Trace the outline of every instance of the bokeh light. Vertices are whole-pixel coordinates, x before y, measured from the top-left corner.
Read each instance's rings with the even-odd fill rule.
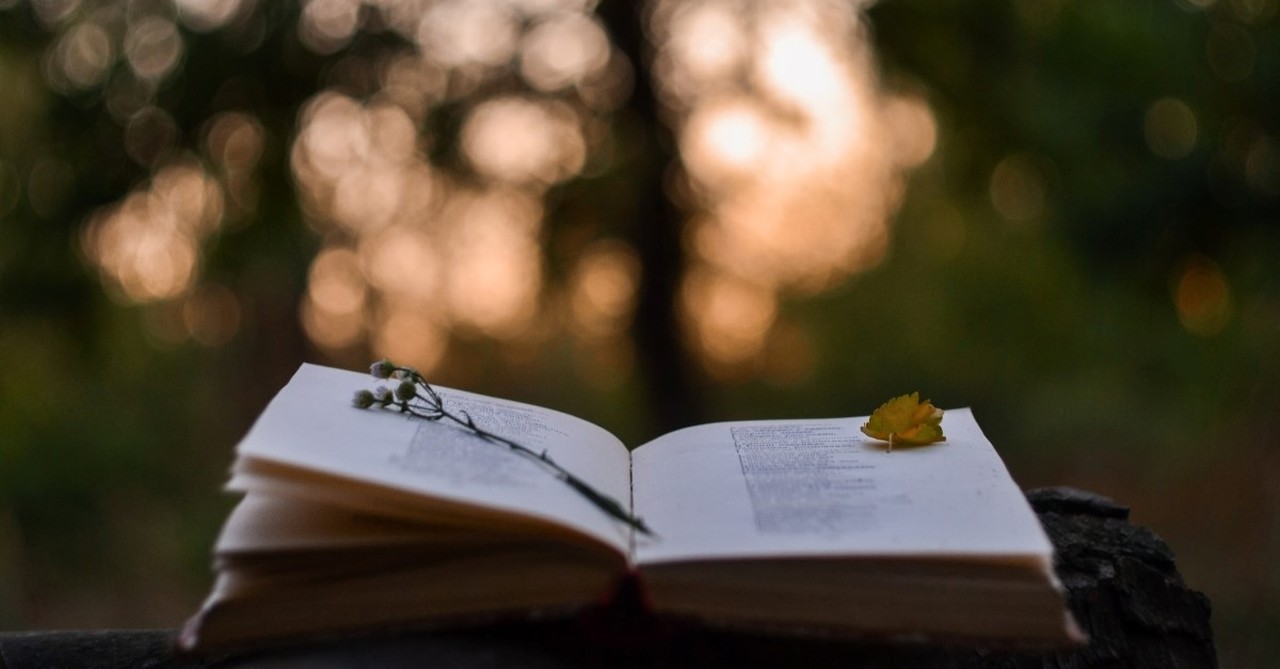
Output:
[[[532,201],[514,193],[491,192],[464,196],[454,203],[449,214],[450,230],[445,242],[449,262],[444,297],[453,318],[461,325],[498,338],[515,338],[532,322],[541,288],[540,248],[537,242],[542,210]]]
[[[549,184],[571,177],[581,169],[585,156],[585,146],[579,130],[580,123],[570,108],[561,104],[538,102],[524,98],[510,97],[490,100],[481,104],[472,112],[463,128],[462,139],[464,153],[478,172],[494,180],[517,183],[534,180]]]
[[[520,34],[519,17],[510,4],[501,0],[444,0],[429,5],[422,17],[418,28],[417,41],[426,56],[439,63],[450,66],[499,66],[509,61],[516,51]]]
[[[166,76],[178,63],[183,51],[183,42],[174,24],[168,19],[155,15],[145,17],[130,26],[124,42],[124,52],[131,68],[142,80],[157,80]]]
[[[233,20],[242,9],[244,0],[175,0],[175,5],[179,16],[183,24],[192,29],[203,32],[211,31],[221,27]]]
[[[372,26],[402,35],[408,48],[362,65],[378,76],[364,95],[340,86],[319,91],[302,106],[288,156],[307,222],[322,239],[298,318],[313,343],[334,354],[363,346],[386,347],[413,323],[429,328],[440,345],[422,346],[417,362],[438,361],[453,332],[508,341],[528,337],[551,321],[536,317],[542,306],[558,302],[547,293],[565,291],[569,327],[600,340],[619,337],[634,308],[635,255],[617,240],[584,257],[562,284],[546,282],[541,257],[544,212],[538,202],[551,187],[607,165],[614,141],[598,120],[627,95],[631,67],[616,52],[590,1],[506,0],[365,3],[358,0],[305,0],[295,29],[302,46],[319,55],[337,54]],[[746,5],[726,0],[655,3],[647,19],[654,42],[654,82],[675,131],[691,206],[687,237],[691,258],[680,294],[688,342],[711,370],[764,373],[756,362],[781,327],[779,304],[790,294],[812,295],[880,262],[907,171],[928,161],[937,144],[937,126],[928,102],[919,92],[889,90],[878,81],[859,4],[804,0]],[[181,28],[204,32],[232,26],[257,10],[257,3],[234,0],[147,5],[124,12],[80,12],[72,0],[39,0],[36,12],[61,33],[46,62],[47,76],[67,90],[102,89],[108,109],[125,130],[126,152],[140,166],[155,170],[157,184],[178,158],[179,125],[155,100],[162,83],[180,70],[187,46]],[[261,121],[246,113],[227,109],[208,119],[200,135],[209,208],[218,225],[199,227],[153,203],[155,188],[99,213],[85,236],[86,253],[129,303],[177,299],[200,284],[202,248],[213,228],[253,216],[257,201],[256,169],[269,140]],[[992,183],[993,204],[1010,219],[1033,219],[1044,195],[1035,173],[1016,161],[998,167]],[[439,141],[424,129],[434,109],[466,98],[458,113],[456,154],[469,174],[436,163]],[[53,163],[30,184],[33,203],[49,202],[49,217],[75,177]],[[1153,151],[1179,151],[1179,117],[1156,104],[1148,124]],[[512,90],[513,74],[527,89]]]
[[[1174,300],[1179,320],[1186,330],[1198,336],[1209,337],[1217,334],[1225,328],[1233,314],[1230,286],[1220,266],[1205,257],[1197,256],[1186,260],[1176,273],[1174,279]]]
[[[875,265],[884,255],[890,218],[900,198],[905,169],[923,164],[935,150],[937,129],[931,110],[920,96],[886,91],[877,81],[857,5],[821,2],[788,2],[753,5],[711,0],[696,3],[662,2],[655,13],[660,87],[673,108],[680,111],[681,152],[702,212],[692,224],[690,236],[694,262],[681,297],[689,338],[714,373],[737,373],[753,365],[778,325],[777,304],[786,293],[812,294],[836,286],[845,278]]]
[[[117,289],[120,299],[133,303],[142,303],[179,297],[194,285],[198,275],[201,243],[222,225],[224,203],[220,185],[194,160],[180,160],[161,169],[148,186],[135,191],[119,203],[97,210],[84,230],[81,249],[98,268],[106,284]]]
[[[992,205],[999,214],[1008,221],[1016,223],[1025,223],[1039,218],[1045,210],[1047,187],[1044,171],[1033,156],[1025,154],[1015,154],[1004,158],[998,163],[993,171],[990,182],[990,198]]]
[[[1195,114],[1186,103],[1176,98],[1161,98],[1149,107],[1145,116],[1144,131],[1150,150],[1157,156],[1171,160],[1181,158],[1189,154],[1195,147],[1198,135],[1198,127]]]
[[[258,186],[255,177],[258,165],[266,146],[267,138],[265,129],[257,119],[250,115],[238,112],[224,112],[214,117],[206,124],[203,145],[205,154],[221,175],[230,216],[245,217],[255,209],[258,192]]]
[[[611,48],[603,28],[592,18],[580,13],[568,13],[552,16],[533,27],[523,39],[520,52],[521,75],[535,88],[544,91],[553,91],[578,83],[599,72],[607,65]]]
[[[115,58],[115,49],[110,36],[103,27],[92,21],[86,21],[69,30],[59,41],[54,52],[58,70],[72,86],[81,89],[89,89],[98,86],[104,79]]]
[[[413,41],[414,51],[393,56],[380,66],[377,92],[363,100],[335,90],[321,91],[305,105],[291,150],[291,166],[310,225],[325,239],[321,254],[343,253],[342,273],[315,264],[300,316],[310,340],[333,355],[363,345],[430,371],[442,358],[452,336],[488,338],[508,342],[537,336],[540,307],[547,300],[542,257],[543,211],[540,201],[547,189],[582,173],[591,150],[592,115],[617,102],[617,58],[589,2],[478,2],[390,3],[380,9],[385,24]],[[456,150],[469,175],[436,165],[428,155],[437,139],[419,130],[434,107],[470,94],[487,81],[498,81],[514,71],[532,90],[478,95],[461,115]],[[355,29],[360,3],[319,0],[307,5],[300,30],[313,50],[323,53],[342,47]],[[599,270],[593,270],[587,310],[588,329],[625,321],[630,301],[601,302]],[[315,288],[316,281],[334,281],[340,275],[345,300]]]
[[[777,299],[771,290],[725,274],[717,273],[709,269],[692,274],[685,280],[682,291],[683,314],[697,344],[712,363],[731,368],[751,360],[761,351],[777,315]]]
[[[629,246],[615,240],[603,240],[593,244],[585,250],[578,261],[569,285],[570,309],[575,333],[586,339],[607,339],[622,337],[630,323],[641,273],[640,263]]]
[[[298,30],[299,38],[310,49],[319,53],[331,53],[345,46],[354,34],[359,24],[361,7],[363,3],[359,0],[308,0],[304,6]]]

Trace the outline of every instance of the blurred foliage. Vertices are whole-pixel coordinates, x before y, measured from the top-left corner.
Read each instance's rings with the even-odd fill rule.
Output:
[[[883,260],[823,293],[785,292],[763,350],[732,369],[701,367],[689,342],[672,358],[654,360],[637,337],[678,328],[676,313],[659,308],[632,329],[623,348],[643,350],[601,387],[579,340],[560,336],[515,343],[473,333],[457,336],[435,381],[569,410],[639,444],[669,424],[651,398],[663,392],[689,404],[684,420],[867,414],[885,397],[918,389],[941,407],[972,406],[1021,484],[1073,484],[1114,496],[1170,542],[1190,583],[1211,595],[1224,666],[1264,666],[1280,658],[1280,269],[1280,25],[1274,0],[1182,0],[1175,2],[885,0],[866,9],[867,35],[884,85],[923,97],[937,122],[937,144],[929,160],[910,174]],[[141,12],[167,3],[10,2],[0,6],[0,304],[0,626],[176,625],[208,588],[208,549],[230,501],[216,495],[235,441],[301,360],[360,366],[373,356],[368,343],[329,349],[309,341],[298,321],[312,260],[338,235],[311,222],[289,167],[305,104],[326,88],[362,101],[374,93],[378,62],[412,47],[362,9],[363,30],[329,50],[310,48],[298,37],[299,6],[264,2],[219,29],[178,28],[183,43],[176,70],[143,87],[120,63],[98,86],[50,88],[48,62],[72,15]],[[187,317],[183,300],[137,301],[105,282],[82,249],[91,216],[153,179],[167,155],[213,165],[204,143],[211,120],[229,110],[251,115],[261,127],[261,153],[251,175],[254,198],[199,247],[202,281],[235,295],[239,326],[212,346],[172,333]],[[614,157],[540,193],[549,224],[539,237],[550,286],[565,285],[590,239],[615,236],[638,244],[635,209],[647,207],[673,147],[656,110],[633,99],[598,113]],[[527,87],[504,73],[442,102],[422,118],[429,160],[463,184],[480,180],[461,155],[464,118],[482,99]],[[639,33],[624,37],[626,3],[604,3],[605,23],[641,78],[648,74]],[[112,86],[139,86],[158,115],[142,119],[110,109]],[[698,199],[667,185],[668,208],[696,212]],[[682,381],[645,371],[687,365]]]

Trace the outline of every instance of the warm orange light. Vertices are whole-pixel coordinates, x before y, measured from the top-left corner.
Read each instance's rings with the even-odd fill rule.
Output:
[[[704,210],[692,223],[691,245],[697,266],[686,279],[681,297],[690,337],[714,368],[749,368],[783,377],[802,378],[806,366],[801,337],[789,337],[771,367],[759,363],[774,328],[779,297],[786,292],[815,293],[879,262],[887,247],[888,221],[900,199],[903,186],[902,170],[925,162],[936,148],[938,127],[922,97],[887,93],[878,86],[858,4],[793,1],[749,5],[715,0],[692,3],[665,1],[656,8],[660,86],[681,116],[681,153]]]
[[[309,272],[308,291],[309,299],[318,307],[327,313],[358,313],[363,309],[365,298],[365,281],[360,271],[358,258],[353,251],[343,248],[329,248],[322,251],[314,260]]]
[[[119,275],[123,289],[136,301],[146,301],[174,297],[182,293],[192,282],[196,267],[196,253],[192,239],[167,231],[152,231],[133,238],[129,263]]]
[[[1174,300],[1180,322],[1192,334],[1205,337],[1216,335],[1226,327],[1231,318],[1232,303],[1229,285],[1221,268],[1209,259],[1197,256],[1187,261],[1177,277],[1174,293]]]
[[[308,298],[304,298],[299,308],[299,319],[308,338],[322,348],[334,352],[355,346],[360,342],[364,332],[363,316],[354,312],[336,312],[328,311]]]
[[[762,349],[777,312],[776,298],[771,290],[706,270],[692,272],[687,278],[681,292],[682,312],[691,323],[698,348],[714,363],[731,366],[745,362]]]
[[[241,307],[238,299],[230,289],[217,284],[208,284],[200,287],[189,296],[182,306],[183,323],[191,338],[203,345],[213,347],[225,345],[239,330],[241,322]]]
[[[927,161],[934,151],[937,143],[937,126],[932,112],[924,100],[915,96],[895,96],[888,100],[884,109],[884,116],[893,141],[892,151],[897,163],[904,167],[916,167]]]
[[[551,186],[581,174],[597,137],[592,116],[623,99],[629,76],[586,0],[379,2],[383,25],[413,41],[419,50],[378,65],[380,89],[360,101],[329,90],[316,96],[303,112],[290,159],[309,223],[327,236],[316,269],[341,260],[342,270],[314,269],[303,315],[309,337],[334,351],[364,342],[383,352],[434,364],[456,330],[500,339],[525,340],[560,314],[539,318],[539,304],[564,305],[568,323],[591,359],[626,361],[631,354],[616,346],[631,317],[640,268],[628,248],[607,242],[590,247],[568,271],[567,301],[546,300],[540,247],[541,199]],[[693,260],[680,297],[689,340],[717,370],[753,369],[783,383],[803,378],[813,363],[803,334],[778,323],[778,303],[784,294],[822,291],[881,260],[887,248],[888,224],[902,194],[904,170],[927,161],[937,147],[937,125],[926,101],[918,95],[888,94],[877,81],[857,3],[794,1],[744,4],[736,0],[658,1],[652,8],[656,85],[674,120],[684,167],[699,208],[689,236]],[[434,138],[420,136],[428,110],[443,99],[460,99],[513,72],[543,96],[503,94],[480,99],[464,114],[459,149],[471,171],[465,184],[442,173],[422,155]],[[309,0],[305,28],[319,36],[313,48],[329,48],[349,39],[355,0]],[[232,165],[232,129],[253,126],[228,122],[210,156]],[[416,353],[397,341],[415,327],[429,333]]]
[[[600,71],[607,63],[611,47],[603,30],[595,20],[581,13],[566,13],[553,16],[533,27],[522,40],[520,66],[522,75],[533,87],[544,91],[554,91],[576,83]]]
[[[316,218],[335,223],[349,233],[377,230],[406,216],[419,215],[433,189],[431,171],[418,151],[417,135],[412,120],[402,108],[384,104],[367,107],[346,96],[326,92],[320,96],[303,112],[303,127],[293,153],[294,174],[306,196],[307,207]]]
[[[641,271],[640,263],[629,246],[617,241],[600,241],[588,248],[579,260],[570,284],[570,309],[576,332],[587,338],[604,338],[618,336],[629,325]]]
[[[784,7],[765,14],[757,62],[756,76],[765,89],[782,100],[805,110],[821,109],[838,103],[844,92],[840,84],[846,77],[847,58],[837,54],[827,42],[828,36],[820,25],[809,24],[793,10]]]
[[[315,98],[303,109],[300,135],[295,146],[294,168],[302,179],[308,179],[312,174],[329,179],[339,177],[351,163],[362,162],[369,151],[370,138],[361,105],[352,98],[331,92],[323,92]]]
[[[488,101],[478,106],[467,120],[462,132],[463,151],[478,171],[497,180],[516,183],[534,181],[550,184],[573,176],[581,169],[585,156],[585,145],[579,130],[579,123],[574,112],[564,105],[546,103],[518,97],[509,97]]]
[[[430,237],[419,231],[403,226],[390,229],[381,234],[367,238],[361,247],[362,264],[372,285],[382,292],[426,307],[437,300],[442,284],[444,262],[436,245]]]
[[[345,247],[328,247],[320,252],[314,260],[308,276],[308,291],[300,307],[300,317],[304,330],[310,339],[322,348],[337,351],[356,346],[365,334],[365,312],[367,286],[355,252]]]
[[[422,17],[416,37],[420,47],[427,56],[440,63],[451,66],[476,65],[496,66],[505,63],[514,55],[519,37],[518,18],[507,3],[465,0],[444,0],[430,5]]]
[[[418,133],[414,122],[403,109],[393,105],[381,104],[373,104],[366,110],[364,121],[367,125],[370,142],[370,159],[377,162],[400,166],[416,159],[419,153]]]
[[[161,170],[153,179],[148,189],[133,192],[120,204],[103,208],[93,215],[82,239],[82,247],[87,257],[98,266],[104,278],[120,289],[125,300],[137,303],[174,298],[184,293],[193,283],[198,273],[198,244],[221,225],[223,216],[223,199],[217,183],[199,167],[190,163],[175,163]]]
[[[372,347],[375,356],[386,357],[414,367],[425,374],[431,372],[441,362],[448,347],[448,333],[425,311],[416,305],[408,307],[392,305],[386,315],[378,325]]]
[[[493,337],[510,338],[518,336],[531,322],[536,312],[536,302],[541,289],[541,254],[536,235],[541,212],[524,198],[500,193],[477,194],[456,211],[458,225],[452,229],[447,242],[449,270],[445,277],[445,301],[452,316],[458,323]]]
[[[321,53],[331,53],[345,45],[351,38],[359,24],[359,15],[362,3],[358,0],[308,0],[303,7],[298,32],[300,40],[312,50]]]
[[[719,186],[730,180],[751,176],[754,171],[763,167],[762,163],[775,157],[769,150],[777,131],[763,112],[751,98],[738,97],[718,100],[698,107],[691,115],[682,134],[682,145],[688,167],[693,176],[711,186]]]
[[[331,214],[334,220],[351,230],[375,230],[389,223],[399,208],[399,200],[404,188],[404,172],[394,167],[365,166],[349,170],[336,180],[332,191]]]
[[[241,171],[253,168],[261,155],[265,141],[265,131],[257,120],[246,114],[235,112],[227,112],[215,116],[211,121],[205,136],[205,145],[209,156],[226,171]]]
[[[740,12],[729,2],[676,3],[663,23],[667,36],[664,55],[670,65],[662,69],[666,83],[683,96],[696,95],[701,86],[720,87],[745,64],[749,44]]]
[[[424,117],[429,107],[443,97],[447,93],[448,79],[447,72],[444,68],[417,55],[402,55],[390,61],[382,72],[382,96],[404,110],[413,119],[420,120]]]
[[[220,190],[215,181],[201,168],[192,163],[175,164],[161,171],[153,178],[150,207],[153,216],[171,216],[170,222],[175,228],[193,236],[202,238],[215,230],[221,222],[223,203]]]

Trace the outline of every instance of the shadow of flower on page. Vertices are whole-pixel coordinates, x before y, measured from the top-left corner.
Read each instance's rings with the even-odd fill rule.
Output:
[[[361,409],[379,408],[396,411],[429,421],[447,420],[470,431],[484,440],[507,449],[516,454],[536,463],[589,501],[605,514],[645,535],[654,536],[653,532],[642,519],[634,515],[613,498],[599,491],[555,462],[545,451],[537,452],[507,438],[492,433],[478,426],[466,411],[453,412],[446,408],[443,397],[412,367],[400,366],[384,359],[370,365],[370,372],[374,379],[396,381],[394,387],[381,386],[372,391],[364,389],[355,392],[352,405]]]

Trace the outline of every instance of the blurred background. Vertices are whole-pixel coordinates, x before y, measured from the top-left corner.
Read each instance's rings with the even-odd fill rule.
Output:
[[[381,355],[420,367],[434,382],[558,408],[604,425],[632,446],[683,424],[728,419],[865,415],[892,395],[918,390],[942,407],[972,406],[1021,485],[1079,485],[1132,506],[1134,519],[1170,541],[1187,581],[1211,597],[1223,666],[1268,666],[1280,661],[1280,80],[1277,0],[748,1],[434,0],[0,0],[0,628],[178,626],[210,587],[209,548],[232,500],[219,493],[237,439],[302,360],[361,370]]]

